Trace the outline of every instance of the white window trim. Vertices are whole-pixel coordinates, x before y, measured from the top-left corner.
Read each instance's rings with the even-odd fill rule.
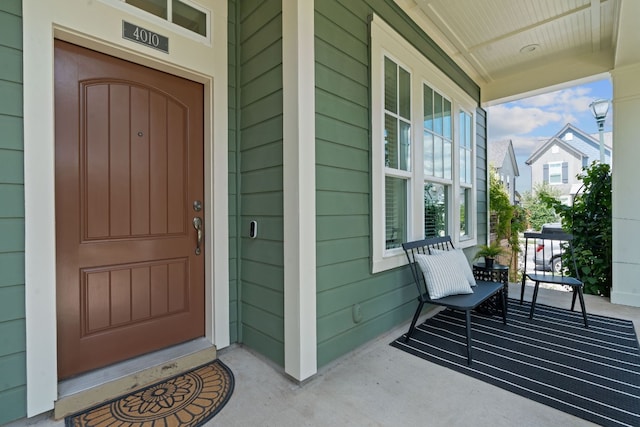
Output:
[[[477,104],[473,99],[377,15],[373,15],[371,23],[371,43],[372,131],[372,272],[376,273],[404,265],[407,261],[402,248],[385,249],[385,211],[384,190],[385,176],[383,140],[384,116],[384,56],[389,57],[411,73],[412,106],[411,111],[412,133],[411,137],[412,155],[412,174],[408,207],[409,216],[408,227],[408,240],[416,240],[424,237],[424,203],[418,203],[422,196],[425,177],[423,173],[422,157],[423,149],[422,84],[428,84],[452,101],[452,123],[454,134],[452,180],[445,180],[451,185],[453,190],[451,195],[452,213],[449,217],[449,228],[454,244],[461,248],[477,245],[477,196],[475,120],[475,111]],[[457,192],[460,188],[458,138],[460,109],[472,115],[472,148],[474,155],[472,159],[473,187],[471,206],[470,238],[460,241],[459,233],[452,232],[459,220],[459,203]],[[440,179],[428,177],[430,181],[440,182]]]

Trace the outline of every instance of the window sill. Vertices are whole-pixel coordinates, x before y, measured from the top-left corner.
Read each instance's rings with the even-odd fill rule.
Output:
[[[403,249],[401,248],[396,248],[386,252],[386,255],[379,258],[378,257],[374,257],[372,265],[372,274],[378,273],[395,268],[400,267],[407,264],[407,259]]]
[[[476,246],[477,244],[477,238],[473,237],[474,238],[469,238],[464,240],[460,240],[456,246],[457,247],[461,249],[464,249]]]
[[[400,267],[407,264],[407,259],[403,249],[401,248],[395,248],[385,252],[385,254],[381,257],[374,257],[372,264],[372,274],[374,274]],[[455,247],[461,249],[468,249],[477,246],[477,238],[473,237],[453,244]]]

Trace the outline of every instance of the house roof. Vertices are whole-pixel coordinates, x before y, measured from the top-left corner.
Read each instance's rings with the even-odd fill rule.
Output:
[[[559,145],[565,150],[581,158],[585,158],[594,160],[599,158],[599,141],[590,135],[568,122],[561,130],[548,140],[539,145],[525,162],[528,166],[533,163],[553,145]],[[611,147],[605,143],[605,159],[611,158]],[[572,138],[567,138],[570,133]]]
[[[488,144],[488,160],[489,164],[497,168],[501,168],[507,158],[512,162],[515,177],[520,176],[512,140],[501,140],[499,141],[490,141]]]

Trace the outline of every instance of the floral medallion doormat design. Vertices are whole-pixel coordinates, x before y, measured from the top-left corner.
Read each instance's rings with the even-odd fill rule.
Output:
[[[218,360],[209,363],[161,382],[149,386],[79,413],[66,417],[65,421],[66,427],[105,427],[109,426],[130,427],[136,426],[191,427],[201,426],[221,410],[230,398],[234,388],[234,378],[230,369]]]

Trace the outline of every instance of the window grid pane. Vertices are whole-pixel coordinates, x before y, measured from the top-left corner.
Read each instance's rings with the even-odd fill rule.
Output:
[[[472,118],[470,114],[464,113],[465,119],[466,128],[465,137],[465,147],[469,148],[470,150],[472,147],[472,141],[473,139],[472,134],[473,130],[472,123]]]
[[[472,116],[463,111],[459,113],[460,123],[460,128],[459,141],[460,147],[459,151],[460,169],[460,179],[461,183],[472,184],[472,142],[472,134],[471,117]]]
[[[410,81],[410,73],[385,56],[385,86],[384,90],[385,98],[385,124],[384,135],[385,167],[407,171],[411,171],[411,129],[410,114],[411,104]]]
[[[166,19],[168,18],[167,13],[167,0],[125,0],[126,3],[150,13],[161,18]]]
[[[423,104],[424,124],[424,128],[429,130],[433,130],[433,90],[429,86],[423,85]]]
[[[385,117],[384,141],[385,159],[385,166],[391,168],[398,168],[398,138],[397,119],[393,116],[386,114]]]
[[[385,57],[385,86],[384,90],[385,98],[385,109],[390,112],[397,114],[397,65],[390,59]]]
[[[430,176],[434,176],[434,148],[433,135],[429,132],[425,131],[423,135],[423,144],[424,148],[423,159],[423,171],[425,175]]]
[[[207,17],[205,13],[177,0],[172,0],[172,22],[195,33],[205,36],[207,31],[206,24],[206,19]]]
[[[411,155],[410,144],[411,137],[410,132],[410,124],[404,121],[400,121],[400,169],[405,171],[409,171],[411,163],[410,158]]]
[[[470,235],[470,223],[471,193],[471,189],[465,188],[460,188],[459,193],[460,213],[460,228],[459,232],[461,237],[466,237]]]
[[[452,130],[452,103],[427,85],[423,85],[423,101],[424,129],[423,144],[424,148],[423,169],[425,175],[451,180],[453,171],[452,164],[452,149],[453,145]]]
[[[386,176],[385,179],[385,248],[390,249],[400,247],[403,242],[407,241],[407,196],[408,180],[404,179]]]
[[[444,175],[443,152],[443,141],[441,137],[435,136],[434,137],[434,176],[442,178]]]
[[[443,161],[444,175],[442,176],[446,179],[452,179],[452,163],[450,160],[452,157],[452,143],[448,140],[444,140]]]
[[[403,118],[409,120],[411,119],[411,108],[410,79],[410,75],[407,71],[400,67],[399,68],[399,115]]]
[[[436,92],[434,94],[434,132],[439,135],[443,135],[443,114],[442,97],[443,96]]]
[[[459,151],[460,157],[460,183],[468,183],[469,181],[468,173],[470,169],[468,163],[470,160],[469,151],[461,147]]]
[[[443,133],[442,133],[445,138],[451,139],[452,135],[452,131],[451,108],[451,103],[448,99],[443,99]]]
[[[448,235],[448,214],[449,210],[448,193],[448,186],[435,183],[425,182],[424,189],[424,204],[425,208],[424,227],[424,232],[425,238]]]

